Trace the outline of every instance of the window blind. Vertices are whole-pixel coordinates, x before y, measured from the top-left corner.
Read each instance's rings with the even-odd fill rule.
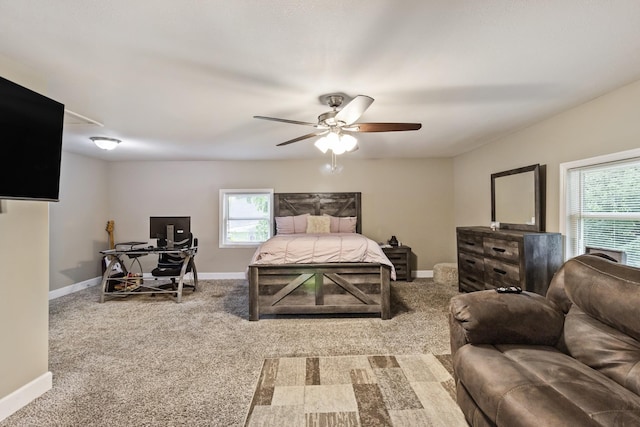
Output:
[[[628,160],[569,169],[567,173],[567,210],[568,220],[567,239],[569,239],[570,257],[584,253],[586,246],[625,251],[627,256],[627,264],[640,267],[640,157]]]

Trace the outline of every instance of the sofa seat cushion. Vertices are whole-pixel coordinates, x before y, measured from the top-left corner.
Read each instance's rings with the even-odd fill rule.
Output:
[[[482,412],[496,425],[513,426],[583,426],[640,425],[640,397],[605,376],[552,347],[521,345],[465,345],[456,352],[453,363],[459,381]]]

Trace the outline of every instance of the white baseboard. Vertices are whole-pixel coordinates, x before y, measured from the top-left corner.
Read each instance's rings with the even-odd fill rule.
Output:
[[[61,297],[94,286],[100,285],[102,277],[96,277],[58,289],[49,292],[49,300]],[[218,280],[231,279],[242,280],[247,278],[246,272],[221,272],[219,273],[209,272],[207,273],[198,273],[198,278],[202,280]],[[417,270],[413,272],[413,278],[433,278],[433,270]],[[151,278],[150,272],[143,275],[146,278]]]
[[[49,300],[55,299],[67,295],[83,290],[90,287],[100,285],[103,277],[96,277],[91,279],[90,279],[61,288],[49,292]],[[246,272],[224,272],[222,273],[198,273],[198,278],[202,280],[239,279],[246,279]],[[144,278],[149,278],[154,277],[149,273],[144,273]]]
[[[37,398],[52,388],[52,373],[48,371],[37,378],[6,396],[0,399],[0,422],[7,418],[11,415]]]
[[[418,278],[433,278],[433,270],[417,270],[413,272],[413,277]]]
[[[49,292],[49,300],[55,299],[63,296],[68,295],[93,286],[100,285],[102,277],[96,277],[91,279],[90,279],[77,283],[61,288],[54,290]]]
[[[198,273],[198,278],[205,280],[214,280],[219,279],[217,280],[228,279],[246,279],[247,277],[246,272],[224,272],[222,273]]]

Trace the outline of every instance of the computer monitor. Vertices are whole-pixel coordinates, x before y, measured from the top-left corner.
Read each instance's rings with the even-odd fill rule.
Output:
[[[190,217],[150,217],[150,238],[158,239],[158,246],[162,246],[173,247],[173,243],[176,241],[180,241],[190,233]]]

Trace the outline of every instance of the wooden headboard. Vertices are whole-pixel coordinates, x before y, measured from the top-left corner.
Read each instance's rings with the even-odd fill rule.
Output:
[[[274,216],[292,216],[304,214],[319,215],[325,214],[338,217],[357,217],[356,232],[361,234],[361,192],[338,192],[336,193],[274,193]]]

